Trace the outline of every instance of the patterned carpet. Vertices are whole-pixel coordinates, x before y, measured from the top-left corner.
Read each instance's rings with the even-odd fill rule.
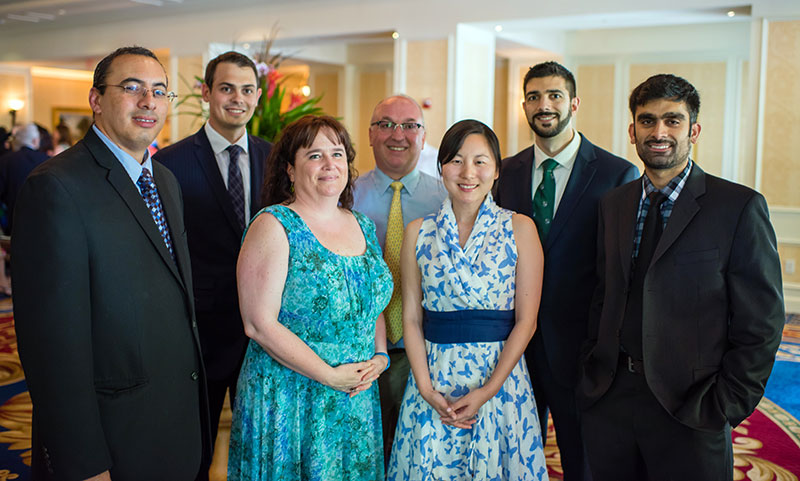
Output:
[[[766,389],[766,395],[754,413],[733,431],[734,455],[734,479],[756,481],[798,481],[800,475],[800,385],[796,380],[800,374],[800,315],[789,315],[774,370]],[[31,401],[25,385],[23,372],[17,355],[17,347],[13,324],[11,299],[2,299],[0,303],[0,481],[10,480],[29,481],[31,452]],[[560,456],[556,444],[555,434],[551,422],[545,451],[551,480],[561,480]]]

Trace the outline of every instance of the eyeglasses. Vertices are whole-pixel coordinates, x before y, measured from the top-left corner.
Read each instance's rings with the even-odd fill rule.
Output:
[[[110,84],[102,84],[97,86],[97,88],[108,87],[114,87],[121,88],[125,94],[133,97],[138,95],[142,97],[146,97],[147,93],[151,92],[154,98],[158,100],[167,100],[171,103],[178,96],[174,92],[168,91],[163,88],[158,87],[150,89],[144,87],[138,84],[133,83],[133,84],[118,85]]]
[[[398,126],[403,133],[413,134],[424,128],[422,124],[415,122],[409,122],[397,123],[390,121],[385,120],[381,120],[369,124],[372,126],[377,126],[380,131],[385,132],[394,132]]]

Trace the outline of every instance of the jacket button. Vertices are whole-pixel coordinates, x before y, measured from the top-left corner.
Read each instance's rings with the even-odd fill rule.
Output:
[[[191,374],[191,379],[196,381],[197,379],[198,381],[199,376],[198,372],[194,371]]]

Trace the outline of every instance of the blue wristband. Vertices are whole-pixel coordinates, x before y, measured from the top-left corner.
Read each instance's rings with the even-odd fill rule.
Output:
[[[374,352],[376,353],[373,355],[377,355],[385,357],[387,361],[387,365],[384,371],[388,370],[391,364],[390,358],[388,354],[384,352]]]

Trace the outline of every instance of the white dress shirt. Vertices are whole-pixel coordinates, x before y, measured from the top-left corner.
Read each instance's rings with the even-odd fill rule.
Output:
[[[228,178],[230,157],[227,149],[231,144],[227,139],[213,129],[213,127],[207,121],[204,128],[217,162],[226,190],[228,187]],[[242,177],[244,192],[245,221],[248,221],[251,217],[251,177],[248,147],[249,145],[247,133],[246,132],[234,143],[243,149],[238,158],[238,164]]]
[[[543,172],[542,164],[546,159],[551,158],[555,160],[557,164],[553,171],[556,186],[553,210],[553,216],[556,213],[562,197],[565,191],[581,142],[581,137],[577,131],[573,129],[573,138],[558,154],[552,157],[547,155],[534,143],[534,160],[532,176],[531,203],[537,189],[542,180]]]

